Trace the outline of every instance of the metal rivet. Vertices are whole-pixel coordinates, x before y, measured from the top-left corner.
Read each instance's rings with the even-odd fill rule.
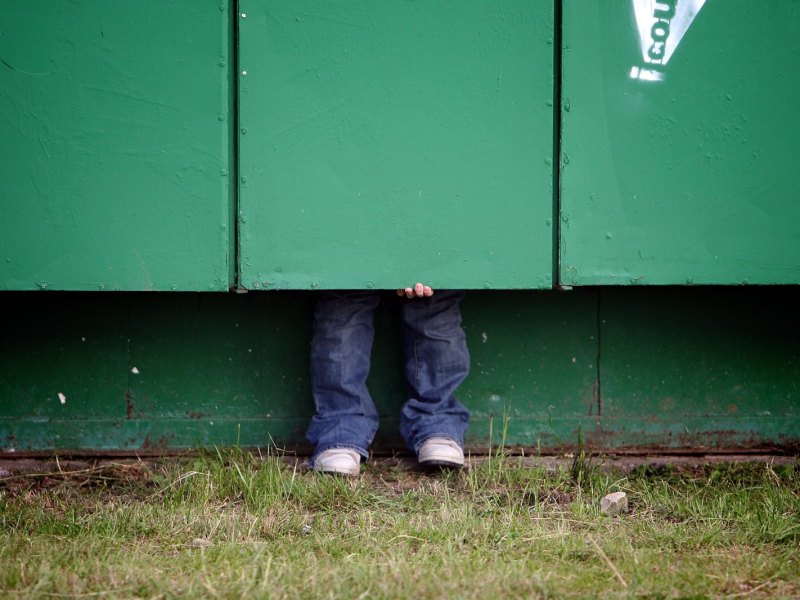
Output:
[[[241,18],[243,18],[243,19],[247,17],[247,14],[245,13],[241,13]]]
[[[243,70],[242,73],[243,76],[246,76],[247,75],[247,71],[245,70]]]

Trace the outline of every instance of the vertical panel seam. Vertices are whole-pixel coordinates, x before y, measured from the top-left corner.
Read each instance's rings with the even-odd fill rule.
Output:
[[[553,150],[552,163],[553,167],[552,182],[553,189],[552,240],[552,284],[554,288],[560,287],[560,224],[561,202],[561,118],[562,56],[562,0],[554,0],[553,49]]]
[[[602,374],[601,370],[602,364],[602,326],[603,322],[602,315],[602,289],[597,289],[597,300],[596,317],[597,321],[596,330],[597,341],[596,362],[596,379],[597,413],[598,417],[602,417],[603,413],[602,378]]]
[[[133,406],[135,402],[135,398],[133,392],[132,362],[131,347],[132,319],[131,295],[129,293],[125,300],[125,329],[126,347],[125,351],[126,355],[126,369],[125,390],[123,397],[126,407],[126,415],[130,415],[131,410],[128,408]]]
[[[240,100],[239,77],[239,23],[240,5],[239,0],[232,0],[232,33],[231,82],[233,98],[231,105],[232,137],[232,158],[231,172],[233,183],[233,227],[234,247],[233,258],[235,262],[234,275],[234,288],[238,290],[241,286],[241,264],[240,223],[240,142],[239,134],[240,128]]]

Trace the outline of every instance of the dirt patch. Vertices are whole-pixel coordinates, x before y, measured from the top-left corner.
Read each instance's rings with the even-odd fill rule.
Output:
[[[153,470],[152,465],[141,461],[98,461],[93,463],[82,461],[37,461],[30,458],[19,461],[4,461],[0,466],[0,490],[4,490],[12,497],[29,495],[48,490],[66,484],[83,488],[103,487],[108,488],[150,484]],[[15,464],[4,464],[11,462]]]
[[[170,460],[185,460],[188,454],[181,457],[142,459],[126,459],[98,458],[94,460],[60,459],[56,458],[40,459],[34,458],[0,459],[0,486],[8,489],[27,481],[41,487],[48,487],[66,481],[104,482],[108,484],[130,482],[142,482],[149,479],[159,461]],[[590,456],[583,459],[584,463],[591,468],[615,470],[627,473],[636,470],[656,475],[668,472],[686,472],[714,465],[756,464],[783,465],[798,465],[800,457],[782,455],[724,454],[692,455],[606,455]],[[439,478],[439,472],[421,470],[412,457],[379,457],[367,461],[362,473],[368,477],[373,477],[400,493],[416,487],[422,479]],[[513,465],[529,468],[542,468],[549,471],[569,470],[575,465],[575,457],[570,455],[560,456],[508,457]],[[286,456],[284,460],[289,467],[304,470],[308,469],[306,457]],[[486,456],[469,456],[466,469],[484,464],[492,459]],[[560,496],[557,490],[542,501],[560,504],[570,503],[571,499]]]

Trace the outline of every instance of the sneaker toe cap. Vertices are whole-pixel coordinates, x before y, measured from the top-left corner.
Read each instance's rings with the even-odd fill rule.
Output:
[[[460,445],[454,441],[447,439],[432,438],[424,442],[420,448],[418,455],[419,463],[425,465],[456,466],[462,466],[464,463],[464,455]]]
[[[352,476],[358,475],[360,471],[360,457],[357,452],[344,449],[331,449],[320,454],[314,461],[314,470],[326,473],[331,473]]]

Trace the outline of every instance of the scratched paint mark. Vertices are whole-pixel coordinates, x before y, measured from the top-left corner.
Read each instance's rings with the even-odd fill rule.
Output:
[[[135,404],[133,400],[132,393],[130,389],[125,390],[126,413],[126,417],[129,421],[134,418],[135,408]]]
[[[29,75],[39,76],[42,75],[49,75],[53,73],[52,71],[42,72],[38,72],[28,71],[16,68],[1,58],[0,59],[0,64],[1,64],[8,69],[14,72]]]

